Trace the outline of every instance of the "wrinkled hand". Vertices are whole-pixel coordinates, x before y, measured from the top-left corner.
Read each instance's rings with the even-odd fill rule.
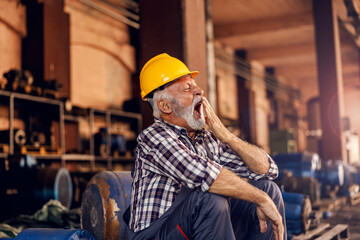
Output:
[[[267,222],[265,221],[269,220],[271,221],[274,234],[275,240],[283,240],[284,232],[284,227],[282,223],[282,218],[273,202],[271,200],[267,203],[262,205],[262,206],[258,205],[256,211],[258,216],[260,227],[260,231],[261,233],[265,233],[267,229]]]
[[[218,139],[219,139],[223,142],[228,142],[230,138],[231,140],[232,135],[229,131],[223,124],[213,110],[208,101],[205,97],[202,97],[202,104],[204,108],[204,114],[206,122],[210,129]]]

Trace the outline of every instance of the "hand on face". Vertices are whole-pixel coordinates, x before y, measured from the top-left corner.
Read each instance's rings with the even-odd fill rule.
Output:
[[[223,124],[216,114],[213,109],[210,105],[208,101],[205,97],[202,97],[202,102],[204,115],[205,117],[206,123],[217,138],[224,142],[230,141],[228,140],[231,139],[232,135],[229,131]]]

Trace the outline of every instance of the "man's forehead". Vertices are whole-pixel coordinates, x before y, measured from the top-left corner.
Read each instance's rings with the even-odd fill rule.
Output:
[[[196,85],[196,81],[192,78],[190,76],[186,75],[187,76],[184,76],[175,81],[174,84],[171,84],[175,86],[180,86],[190,83],[193,85]]]

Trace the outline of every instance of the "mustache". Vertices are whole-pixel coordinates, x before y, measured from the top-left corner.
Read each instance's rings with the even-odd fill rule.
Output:
[[[202,102],[202,98],[200,96],[196,96],[198,97],[195,97],[192,104],[192,108],[194,108],[197,103],[198,105],[199,101],[201,103]]]

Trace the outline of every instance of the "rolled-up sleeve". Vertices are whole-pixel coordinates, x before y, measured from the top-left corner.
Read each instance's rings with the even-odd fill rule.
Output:
[[[189,188],[197,188],[207,192],[219,173],[222,166],[206,157],[194,153],[190,150],[178,139],[173,136],[165,135],[168,133],[161,132],[160,135],[161,141],[158,141],[151,151],[148,151],[147,154],[141,157],[146,159],[149,164],[148,166],[152,172],[156,172],[159,174],[168,176],[172,178],[180,184]]]
[[[272,158],[265,152],[263,153],[267,156],[269,163],[269,170],[268,172],[264,174],[260,174],[252,172],[243,161],[239,155],[233,150],[232,150],[230,146],[224,143],[220,143],[219,148],[219,154],[220,164],[225,167],[232,171],[239,176],[254,180],[258,180],[262,179],[273,180],[277,178],[278,174],[278,168],[276,164]]]

